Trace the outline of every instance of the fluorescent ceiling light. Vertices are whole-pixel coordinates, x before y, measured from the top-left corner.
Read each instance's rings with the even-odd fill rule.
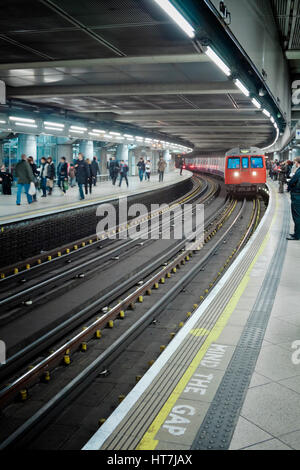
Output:
[[[71,129],[83,131],[87,131],[87,128],[77,126],[73,125],[71,125]]]
[[[101,135],[98,133],[92,132],[88,132],[88,134],[94,136],[98,137]]]
[[[153,0],[177,23],[177,24],[190,38],[194,38],[195,34],[195,30],[194,29],[175,7],[171,4],[169,0]]]
[[[62,128],[47,126],[45,126],[45,129],[59,131],[63,131],[63,129]]]
[[[141,137],[137,136],[136,137],[135,136],[136,140],[142,141],[145,140]]]
[[[262,109],[264,110],[262,111],[266,116],[270,118],[271,115],[270,114],[266,109]]]
[[[104,137],[107,138],[112,138],[112,136],[108,134],[105,134]]]
[[[240,80],[237,79],[234,81],[237,87],[242,91],[244,95],[249,96],[250,94],[249,90],[242,84]]]
[[[127,140],[134,140],[134,138],[132,137],[126,137]]]
[[[80,130],[72,129],[70,129],[70,132],[83,134],[84,131]]]
[[[98,133],[106,133],[106,131],[105,130],[97,129],[93,129],[93,132]]]
[[[33,119],[24,118],[12,116],[10,116],[9,119],[13,121],[23,121],[21,122],[25,121],[23,122],[35,123],[35,120]]]
[[[17,122],[14,124],[26,127],[30,127],[37,128],[37,125],[35,124],[27,123],[23,122],[25,123],[21,122]]]
[[[133,138],[133,135],[125,134],[124,133],[124,137],[129,138]]]
[[[275,123],[275,121],[273,117],[271,115],[270,119],[273,124]]]
[[[224,72],[226,76],[230,76],[231,75],[231,71],[228,66],[224,63],[216,53],[208,46],[205,52],[205,53],[220,69]]]
[[[5,121],[0,120],[0,121],[1,124],[5,124],[7,122]]]
[[[60,123],[44,121],[44,125],[47,125],[55,127],[59,127],[64,128],[65,125]]]
[[[253,97],[252,102],[258,109],[261,109],[261,104],[254,98]]]
[[[110,133],[109,131],[109,134],[118,136],[122,135],[120,133],[111,131]]]

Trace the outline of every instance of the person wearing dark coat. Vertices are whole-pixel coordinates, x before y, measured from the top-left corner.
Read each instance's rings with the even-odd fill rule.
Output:
[[[121,186],[123,178],[125,178],[125,180],[128,188],[128,181],[127,174],[129,169],[127,164],[123,161],[125,160],[121,160],[120,163],[120,178],[119,187]]]
[[[88,195],[88,189],[89,187],[89,192],[91,195],[92,191],[93,178],[92,173],[92,165],[89,159],[87,157],[86,161],[87,165],[87,181],[85,185],[85,194]]]
[[[5,165],[2,165],[0,172],[0,182],[2,185],[2,189],[3,195],[11,195],[11,187],[13,179],[13,177],[11,173],[7,171]]]
[[[76,179],[78,184],[79,190],[80,199],[82,200],[85,198],[82,186],[86,186],[87,185],[88,175],[88,169],[86,161],[85,161],[82,153],[78,153],[78,159],[75,164],[76,175]]]
[[[111,177],[113,186],[114,185],[115,185],[117,177],[118,177],[119,169],[120,169],[119,164],[117,160],[115,160],[115,157],[112,157],[112,159],[110,162],[109,170]]]
[[[48,195],[51,195],[53,190],[55,174],[55,168],[54,164],[52,160],[52,157],[48,157],[47,161],[48,165],[47,170],[47,179]]]
[[[92,181],[94,186],[96,186],[97,178],[97,174],[100,173],[99,165],[97,161],[97,157],[95,155],[91,164]]]
[[[61,157],[60,162],[57,169],[57,174],[58,180],[57,178],[57,183],[59,187],[62,191],[65,196],[66,194],[66,187],[65,182],[68,182],[68,165],[65,157]]]
[[[287,240],[300,240],[300,157],[297,157],[295,160],[296,171],[294,175],[288,183],[288,188],[286,189],[290,192],[291,196],[291,207],[292,215],[295,226],[294,233],[287,237]]]
[[[145,170],[145,163],[143,158],[142,159],[142,156],[137,164],[139,175],[140,180],[142,183],[143,179],[143,178]]]
[[[20,205],[21,201],[21,197],[22,189],[24,188],[27,198],[28,204],[32,204],[32,197],[29,193],[30,183],[33,182],[34,184],[34,177],[30,166],[28,162],[25,154],[21,154],[21,161],[18,162],[15,169],[15,173],[18,180],[17,188],[17,194],[16,205]]]

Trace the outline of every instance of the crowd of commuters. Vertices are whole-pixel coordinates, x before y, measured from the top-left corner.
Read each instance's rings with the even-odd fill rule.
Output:
[[[55,180],[62,195],[66,195],[69,188],[78,185],[80,200],[85,199],[85,195],[91,194],[93,186],[96,186],[97,180],[97,176],[100,172],[98,161],[95,155],[91,161],[80,152],[75,162],[69,163],[63,155],[60,159],[57,169],[51,157],[41,157],[39,168],[31,156],[27,157],[24,153],[15,168],[15,175],[17,182],[17,205],[21,205],[21,195],[24,190],[29,204],[37,201],[37,195],[38,189],[42,193],[41,197],[45,198],[52,195]],[[111,157],[107,165],[109,176],[114,187],[118,179],[118,186],[121,186],[124,179],[128,188],[129,185],[128,178],[129,166],[123,159],[119,162],[115,157]],[[152,166],[151,160],[141,157],[137,163],[138,173],[140,181],[150,181]],[[0,184],[2,184],[2,193],[5,195],[11,195],[11,188],[14,179],[12,173],[8,172],[3,164],[0,173]],[[163,157],[160,157],[157,166],[160,183],[164,178],[164,174],[167,164]]]

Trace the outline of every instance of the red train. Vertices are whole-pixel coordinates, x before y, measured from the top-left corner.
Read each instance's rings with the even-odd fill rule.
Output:
[[[228,191],[234,193],[238,192],[247,193],[257,192],[266,182],[266,158],[262,150],[256,147],[244,148],[238,148],[230,149],[223,157],[195,157],[185,158],[186,168],[192,171],[196,171],[213,174],[220,176],[224,179]]]

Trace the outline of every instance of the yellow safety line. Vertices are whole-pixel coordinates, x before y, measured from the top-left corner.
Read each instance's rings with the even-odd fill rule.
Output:
[[[268,231],[256,255],[244,276],[224,310],[206,339],[204,343],[184,374],[168,399],[144,435],[137,447],[136,450],[154,450],[159,442],[160,441],[154,439],[178,399],[196,370],[205,354],[212,343],[216,341],[225,327],[237,304],[247,286],[250,279],[250,274],[260,255],[261,255],[265,248],[270,235]],[[276,202],[275,213],[269,228],[271,228],[276,219],[278,210],[278,197],[276,193]]]

